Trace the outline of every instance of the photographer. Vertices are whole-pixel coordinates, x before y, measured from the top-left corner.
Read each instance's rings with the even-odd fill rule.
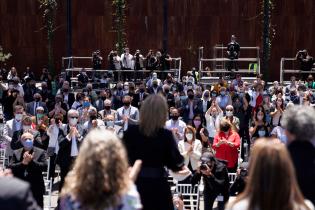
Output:
[[[213,204],[217,197],[218,203],[218,209],[220,210],[224,209],[224,204],[228,201],[229,197],[229,181],[228,172],[226,166],[225,161],[219,160],[215,158],[213,154],[209,152],[205,152],[201,157],[201,166],[197,170],[197,171],[192,178],[192,184],[194,185],[198,183],[203,176],[204,184],[205,188],[204,189],[204,210],[213,210]]]
[[[307,50],[305,49],[303,50],[301,50],[297,52],[295,59],[298,61],[299,61],[300,65],[300,70],[303,71],[311,71],[314,63],[314,58],[309,55]]]
[[[109,70],[111,70],[115,72],[117,70],[121,70],[121,66],[120,61],[121,61],[116,50],[112,50],[109,54],[108,56],[109,66]],[[118,73],[114,74],[114,80],[117,81],[118,81]]]
[[[144,75],[143,76],[143,72],[139,72],[138,70],[142,70],[144,66],[143,67],[143,62],[144,58],[142,54],[141,54],[139,49],[137,49],[135,55],[133,56],[134,64],[134,70],[137,70],[134,73],[134,80],[135,82],[137,78],[138,78],[142,80]]]
[[[103,59],[100,54],[100,50],[96,50],[96,51],[92,53],[92,60],[93,66],[93,70],[97,70],[101,69],[102,61]]]
[[[237,176],[235,180],[231,186],[230,189],[230,196],[234,196],[238,195],[244,191],[247,179],[248,173],[248,162],[242,162],[238,170],[237,171]]]
[[[240,46],[236,41],[236,37],[237,36],[233,35],[231,37],[231,42],[228,44],[227,49],[227,53],[228,59],[230,59],[230,61],[228,61],[227,67],[228,71],[231,71],[233,67],[234,69],[235,67],[235,71],[238,71],[238,65],[236,61],[234,60],[239,58]]]

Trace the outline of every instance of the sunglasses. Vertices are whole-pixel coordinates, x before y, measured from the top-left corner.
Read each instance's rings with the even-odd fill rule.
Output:
[[[78,119],[80,117],[69,117],[73,119]]]

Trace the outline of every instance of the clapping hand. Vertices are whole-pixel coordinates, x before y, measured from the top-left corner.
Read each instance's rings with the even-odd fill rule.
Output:
[[[22,164],[27,165],[32,161],[33,157],[33,155],[31,154],[28,153],[30,152],[25,152],[23,156],[23,159]]]

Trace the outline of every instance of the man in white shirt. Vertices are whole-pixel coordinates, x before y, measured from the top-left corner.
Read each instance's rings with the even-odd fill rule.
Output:
[[[122,65],[122,70],[129,70],[133,69],[133,63],[134,65],[133,57],[129,52],[129,48],[125,48],[124,51],[124,52],[121,56],[121,60],[120,58]],[[126,73],[126,71],[123,75],[123,81],[127,80],[126,79],[126,78],[130,79],[130,73]]]
[[[128,124],[138,124],[139,118],[139,111],[137,107],[131,106],[131,98],[129,95],[125,95],[122,100],[124,105],[120,108],[117,111],[117,119],[115,122],[116,125],[122,126],[124,131],[127,130],[128,126]]]
[[[172,131],[178,143],[179,141],[184,139],[184,132],[186,127],[186,123],[183,121],[179,119],[179,113],[178,109],[175,108],[170,111],[171,117],[171,119],[167,121],[165,126],[168,130]]]

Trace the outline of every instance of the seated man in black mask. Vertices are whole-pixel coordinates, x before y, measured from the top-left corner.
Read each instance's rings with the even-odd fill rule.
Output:
[[[204,180],[204,210],[213,210],[213,204],[217,197],[218,203],[218,209],[220,210],[224,209],[224,204],[228,201],[229,197],[229,182],[228,171],[226,166],[226,162],[221,160],[216,159],[213,154],[209,152],[205,152],[201,158],[201,166],[197,171],[192,178],[192,184],[194,185],[198,183],[203,176]]]

